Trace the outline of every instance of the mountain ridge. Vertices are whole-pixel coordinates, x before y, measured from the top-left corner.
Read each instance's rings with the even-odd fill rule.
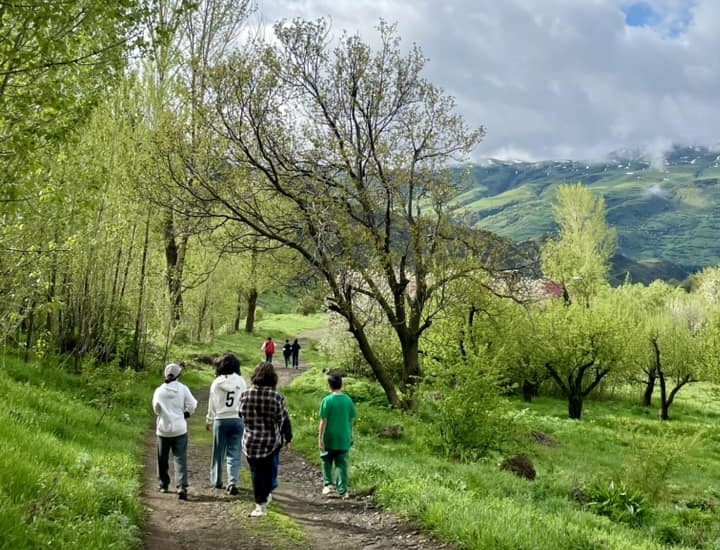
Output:
[[[530,162],[496,160],[471,166],[469,179],[459,198],[459,205],[473,227],[486,229],[519,242],[531,240],[541,242],[556,231],[552,210],[557,186],[562,183],[582,183],[603,197],[606,203],[608,223],[618,230],[618,257],[614,271],[628,268],[632,279],[645,282],[650,273],[657,273],[659,279],[676,280],[681,273],[689,274],[720,263],[720,217],[715,210],[720,201],[720,153],[705,147],[685,147],[675,146],[660,159],[632,152],[617,153],[606,161],[593,163],[567,160]]]

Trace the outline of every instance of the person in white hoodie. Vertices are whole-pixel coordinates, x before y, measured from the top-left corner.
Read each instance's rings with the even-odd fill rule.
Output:
[[[170,482],[169,471],[169,456],[172,451],[174,461],[174,469],[178,498],[182,500],[187,500],[188,477],[187,472],[187,456],[188,434],[187,420],[196,410],[197,402],[187,386],[178,381],[182,369],[180,365],[171,362],[164,369],[165,382],[154,391],[152,402],[153,409],[157,417],[156,422],[158,468],[159,490],[167,493]]]
[[[228,481],[227,492],[232,495],[236,495],[242,460],[242,440],[244,428],[244,421],[239,415],[239,396],[248,387],[240,372],[240,361],[234,354],[226,354],[215,360],[216,378],[211,384],[206,422],[206,430],[213,430],[213,445],[211,462],[210,479],[211,485],[219,489],[223,489],[223,462],[226,462]]]

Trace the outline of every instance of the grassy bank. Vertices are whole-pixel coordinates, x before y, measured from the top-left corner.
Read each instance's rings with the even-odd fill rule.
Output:
[[[25,363],[10,354],[0,355],[0,422],[2,426],[2,449],[0,463],[0,548],[7,549],[56,547],[65,549],[110,548],[131,548],[138,547],[142,534],[139,528],[144,513],[138,497],[141,477],[141,442],[149,426],[148,402],[151,382],[148,376],[126,371],[87,372],[80,376],[69,374],[63,366],[36,362]]]

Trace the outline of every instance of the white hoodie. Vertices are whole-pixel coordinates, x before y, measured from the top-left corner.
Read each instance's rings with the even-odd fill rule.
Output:
[[[211,385],[207,416],[206,417],[207,423],[212,423],[215,419],[234,418],[239,418],[239,399],[240,395],[247,387],[245,380],[239,374],[234,373],[227,375],[221,375],[215,378]]]
[[[188,387],[176,380],[160,385],[155,391],[152,402],[154,411],[157,416],[156,425],[156,434],[162,437],[175,437],[187,433],[187,424],[184,413],[194,414],[198,402],[191,393]]]

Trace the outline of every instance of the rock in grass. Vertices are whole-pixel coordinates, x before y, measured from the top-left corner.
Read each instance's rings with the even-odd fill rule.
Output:
[[[511,472],[519,477],[530,480],[534,480],[536,477],[536,472],[533,463],[530,458],[524,455],[514,455],[514,456],[507,458],[501,463],[500,468],[502,470]]]

